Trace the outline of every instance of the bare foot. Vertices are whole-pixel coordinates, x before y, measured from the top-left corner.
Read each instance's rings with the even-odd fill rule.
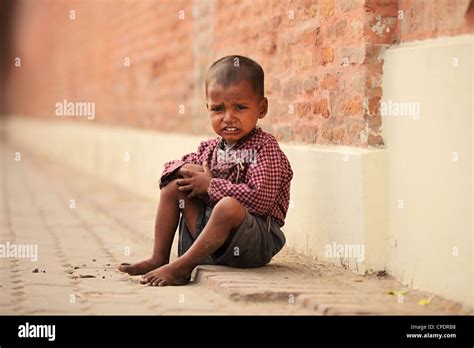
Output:
[[[124,263],[120,264],[119,271],[127,273],[131,275],[142,275],[147,273],[168,263],[168,261],[163,261],[151,258],[134,264]]]
[[[158,268],[144,275],[142,280],[139,282],[142,284],[148,284],[154,286],[181,285],[184,285],[190,282],[191,272],[184,270],[172,263]]]

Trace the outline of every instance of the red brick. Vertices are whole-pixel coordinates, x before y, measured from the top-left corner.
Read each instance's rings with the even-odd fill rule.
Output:
[[[336,36],[341,37],[345,34],[346,24],[347,26],[347,20],[343,19],[345,20],[342,20],[338,21],[337,25],[335,30]]]
[[[321,49],[322,51],[321,64],[324,65],[325,65],[334,61],[334,49],[330,47],[325,47]]]
[[[379,146],[384,145],[383,139],[381,135],[375,135],[369,134],[368,139],[368,145],[373,146]]]
[[[317,81],[318,83],[317,77],[313,75],[314,76],[311,76],[307,79],[305,80],[303,84],[303,88],[305,91],[305,92],[309,93],[317,89]]]
[[[294,135],[293,126],[291,125],[279,125],[273,128],[274,136],[275,136],[277,140],[286,142],[290,141],[294,139]]]
[[[328,102],[327,97],[326,99],[322,99],[314,102],[313,105],[313,113],[319,115],[324,116],[322,117],[326,118],[330,116],[330,112],[328,106]]]
[[[323,138],[328,141],[325,143],[336,144],[341,144],[343,141],[345,135],[345,131],[343,127],[339,126],[340,127],[334,127],[325,126],[327,127],[323,127],[321,134]]]
[[[366,50],[364,46],[350,46],[346,47],[343,47],[341,51],[341,64],[343,64],[344,57],[345,58],[347,58],[349,64],[360,64],[364,63],[365,58]]]
[[[348,80],[346,86],[345,84],[344,89],[348,90],[354,93],[357,93],[364,94],[366,89],[367,89],[367,74],[364,70],[360,72],[354,72],[352,76],[348,76]]]
[[[379,110],[381,97],[379,96],[377,97],[368,98],[368,107],[369,115],[379,115]]]
[[[321,14],[326,18],[329,18],[333,16],[335,11],[335,9],[334,0],[321,0],[320,3]]]
[[[296,103],[296,112],[298,116],[303,116],[307,115],[310,111],[311,110],[310,103],[308,102],[300,102]]]
[[[365,0],[340,0],[341,10],[344,12],[346,12],[362,7]]]
[[[293,98],[295,97],[301,92],[302,88],[302,81],[295,78],[293,78],[288,81],[284,82],[282,82],[283,87],[282,92],[286,98],[287,97]]]
[[[384,16],[390,16],[395,17],[397,16],[398,6],[398,0],[366,0],[365,3],[365,7],[366,11],[371,12],[377,15]]]
[[[367,97],[371,98],[374,97],[381,97],[382,95],[382,88],[380,87],[376,88],[368,88],[366,92]]]
[[[326,74],[328,75],[325,75],[321,83],[321,88],[327,90],[338,90],[339,88],[339,79],[337,76],[330,74]]]
[[[398,23],[398,19],[395,17],[381,17],[378,15],[373,15],[373,18],[368,18],[364,28],[364,35],[367,41],[376,44],[391,44],[396,42],[396,27]]]
[[[342,111],[345,116],[352,116],[361,115],[363,111],[363,104],[360,98],[358,97],[353,97],[343,102],[342,107]]]
[[[299,123],[294,127],[296,132],[297,132],[303,141],[307,143],[316,143],[318,139],[319,134],[319,130],[317,125],[310,123],[305,123]]]
[[[347,131],[347,132],[350,138],[350,143],[351,145],[360,146],[361,144],[361,132],[365,132],[366,128],[366,120],[364,119],[352,118],[353,119],[348,119],[347,126],[348,124]]]
[[[373,129],[377,129],[382,125],[382,121],[381,116],[370,116],[372,117],[368,117],[367,120],[369,128]]]

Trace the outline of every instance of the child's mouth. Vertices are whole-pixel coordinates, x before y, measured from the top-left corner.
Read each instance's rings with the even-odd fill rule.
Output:
[[[230,135],[238,133],[240,130],[238,128],[234,127],[226,127],[222,129],[222,132],[225,134]]]

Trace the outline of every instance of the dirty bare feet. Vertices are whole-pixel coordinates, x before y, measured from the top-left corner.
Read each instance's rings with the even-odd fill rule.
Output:
[[[142,284],[148,284],[154,286],[183,285],[189,283],[191,275],[191,271],[186,270],[180,267],[173,263],[171,263],[158,268],[144,275],[142,280],[139,282]]]
[[[152,258],[133,264],[125,263],[120,264],[119,271],[126,273],[130,275],[143,275],[168,263],[168,261],[161,260]]]

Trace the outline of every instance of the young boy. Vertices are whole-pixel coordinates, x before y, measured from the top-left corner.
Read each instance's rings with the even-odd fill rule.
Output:
[[[256,126],[258,120],[265,117],[269,104],[264,95],[264,71],[255,61],[242,56],[227,56],[213,63],[207,73],[205,83],[207,106],[212,126],[219,137],[201,142],[197,152],[185,155],[182,159],[166,163],[160,182],[160,199],[156,217],[153,254],[151,258],[135,264],[121,264],[118,270],[134,275],[143,275],[141,283],[155,286],[182,285],[189,282],[192,270],[199,264],[217,264],[243,268],[265,266],[286,242],[281,229],[288,209],[290,184],[293,174],[289,162],[274,137]],[[169,264],[170,252],[175,231],[179,224],[178,258]]]

